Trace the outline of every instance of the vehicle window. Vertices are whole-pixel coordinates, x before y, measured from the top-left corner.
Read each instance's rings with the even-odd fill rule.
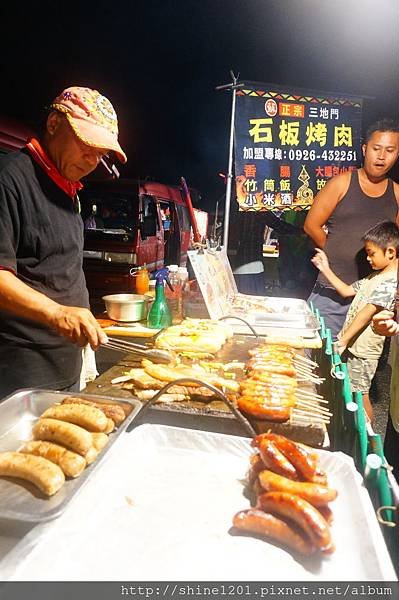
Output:
[[[109,194],[85,193],[81,200],[81,212],[86,230],[95,229],[109,232],[113,230],[120,232],[128,232],[134,230],[137,226],[137,220],[134,209],[134,197],[126,195],[116,194]]]
[[[142,233],[146,236],[155,236],[160,227],[157,210],[157,205],[152,196],[143,196],[142,201]]]
[[[171,226],[172,214],[172,208],[169,202],[160,202],[160,210],[163,227],[164,231],[166,231],[170,230]]]
[[[186,231],[190,230],[191,225],[190,222],[187,208],[183,206],[177,205],[177,208],[178,216],[181,228],[182,231]]]

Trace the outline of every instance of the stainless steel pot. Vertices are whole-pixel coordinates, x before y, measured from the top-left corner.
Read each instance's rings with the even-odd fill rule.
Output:
[[[102,297],[105,303],[107,313],[109,318],[116,321],[131,322],[139,321],[145,319],[147,315],[148,301],[144,295],[128,294],[114,294]]]

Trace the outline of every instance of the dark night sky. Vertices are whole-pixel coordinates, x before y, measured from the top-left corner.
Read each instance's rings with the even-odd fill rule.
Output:
[[[206,0],[98,0],[94,2],[63,2],[40,0],[36,2],[3,2],[0,9],[1,31],[1,87],[0,114],[33,122],[42,106],[69,85],[85,85],[96,88],[111,99],[119,116],[121,142],[129,157],[128,165],[120,169],[123,176],[148,176],[176,184],[182,174],[191,186],[201,190],[205,207],[213,206],[224,191],[224,184],[217,174],[227,168],[231,95],[213,90],[216,85],[229,82],[229,69],[239,72],[242,79],[375,97],[366,101],[363,120],[364,127],[380,116],[399,117],[399,3],[395,0]]]

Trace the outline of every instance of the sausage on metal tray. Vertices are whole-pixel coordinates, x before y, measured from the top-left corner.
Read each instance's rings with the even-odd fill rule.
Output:
[[[238,529],[264,536],[280,543],[281,544],[302,555],[309,556],[315,552],[315,547],[303,536],[282,520],[268,513],[255,509],[250,509],[236,514],[233,519],[233,525]]]
[[[36,456],[40,456],[52,462],[60,467],[66,476],[74,478],[80,475],[86,466],[86,460],[80,455],[52,442],[44,441],[30,441],[23,446],[19,451],[26,454],[31,454]]]
[[[263,461],[260,454],[258,452],[250,455],[250,467],[247,474],[247,480],[250,485],[254,483],[257,479],[260,472],[265,469],[266,466]]]
[[[314,506],[318,507],[326,505],[337,497],[337,491],[335,490],[318,484],[306,482],[296,482],[268,470],[264,470],[259,473],[258,478],[263,489],[270,492],[277,491],[295,494],[307,501]]]
[[[2,452],[0,455],[0,475],[4,476],[20,478],[29,481],[38,487],[45,495],[50,496],[56,493],[62,486],[65,481],[65,477],[61,468],[52,462],[42,457],[16,452]]]
[[[330,507],[328,505],[324,506],[319,506],[317,507],[320,513],[329,525],[331,525],[334,520],[334,517],[333,512]]]
[[[100,452],[107,444],[109,440],[108,436],[104,433],[92,433],[92,435],[93,445],[96,450]]]
[[[314,476],[315,476],[317,468],[317,458],[298,444],[281,435],[269,433],[271,434],[266,434],[267,438],[277,445],[278,448],[295,467],[307,481],[311,481]]]
[[[115,430],[115,423],[111,418],[107,418],[107,421],[106,426],[103,431],[103,433],[108,434]]]
[[[280,450],[278,448],[274,442],[264,437],[260,442],[259,449],[262,459],[266,467],[276,473],[294,480],[298,480],[298,473],[296,469]]]
[[[83,456],[85,456],[88,451],[92,446],[92,438],[91,433],[76,425],[66,422],[54,419],[46,418],[40,418],[35,424],[33,428],[33,435],[36,440],[43,440],[58,443],[67,447],[71,450]]]
[[[319,511],[307,501],[293,494],[282,492],[268,492],[258,496],[258,507],[266,512],[270,512],[283,518],[287,518],[293,521],[302,529],[309,538],[313,544],[323,552],[328,554],[334,552],[334,546],[332,541],[329,527],[326,521]]]
[[[98,457],[99,452],[95,447],[94,445],[89,448],[89,450],[85,453],[84,457],[88,466],[89,465]]]
[[[126,413],[122,406],[115,404],[108,404],[100,402],[96,402],[77,397],[70,396],[63,399],[62,404],[63,405],[75,404],[80,405],[95,406],[100,410],[109,418],[113,420],[116,426],[119,426],[124,420],[131,410],[130,406],[126,407]]]
[[[108,420],[104,413],[96,407],[92,406],[76,404],[61,405],[50,406],[41,416],[43,418],[52,418],[72,423],[92,432],[102,432],[107,428]]]

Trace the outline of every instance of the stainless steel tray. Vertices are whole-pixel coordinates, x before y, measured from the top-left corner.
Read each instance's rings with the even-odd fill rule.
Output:
[[[242,294],[238,294],[232,298],[232,306],[233,308],[241,306],[246,310],[250,312],[251,310],[251,305],[256,305],[258,313],[263,305],[267,312],[267,308],[273,312],[267,314],[273,315],[286,315],[287,317],[300,314],[305,315],[312,315],[310,308],[306,301],[302,299],[273,296],[254,296]]]
[[[141,408],[142,403],[135,399],[129,400],[118,400],[119,404],[131,405],[132,409],[130,413],[116,431],[109,435],[109,442],[93,463],[87,467],[78,478],[67,480],[61,489],[53,496],[49,498],[45,497],[36,486],[22,480],[9,478],[0,478],[0,518],[22,521],[37,522],[50,520],[59,516],[70,501],[89,479],[94,471],[100,464],[121,433],[126,430]],[[27,441],[32,439],[32,427],[39,416],[50,406],[60,401],[67,396],[78,396],[88,400],[113,402],[117,399],[107,396],[99,396],[80,393],[69,393],[41,390],[25,389],[19,391],[8,397],[0,404],[0,451],[16,451]]]
[[[327,471],[330,485],[338,490],[338,498],[330,505],[335,517],[331,528],[336,550],[331,556],[322,558],[317,555],[305,558],[292,555],[282,547],[253,536],[239,535],[231,528],[234,513],[249,507],[249,500],[245,497],[243,480],[247,471],[251,452],[250,441],[246,438],[178,428],[144,424],[123,436],[102,471],[102,477],[96,477],[59,520],[36,526],[27,537],[18,536],[19,541],[0,563],[2,580],[25,581],[93,581],[180,581],[183,572],[186,581],[257,581],[395,581],[396,577],[371,501],[351,458],[341,453],[317,451],[322,468]]]
[[[292,330],[295,335],[315,335],[320,327],[317,320],[304,300],[291,298],[248,296],[248,300],[242,295],[238,295],[233,301],[228,313],[243,318],[256,328],[277,328],[287,330]],[[242,304],[242,306],[236,306],[235,301]]]

